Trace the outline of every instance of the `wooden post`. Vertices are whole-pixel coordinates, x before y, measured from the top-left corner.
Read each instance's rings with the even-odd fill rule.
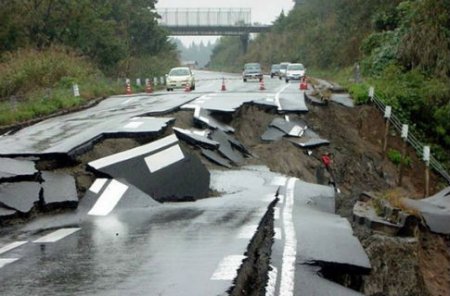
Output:
[[[402,128],[402,132],[401,136],[403,140],[402,150],[401,155],[401,160],[399,166],[399,176],[398,185],[401,186],[402,184],[403,174],[404,166],[404,162],[406,159],[407,155],[406,150],[408,137],[408,133],[409,127],[407,124],[403,124]]]
[[[390,123],[390,119],[392,112],[392,107],[390,106],[386,106],[384,117],[386,120],[386,124],[384,137],[383,146],[383,155],[385,156],[387,148],[389,131]]]
[[[430,155],[430,146],[424,146],[423,155],[423,159],[425,162],[426,167],[425,170],[425,197],[428,197],[429,195],[429,184],[430,180],[429,173]]]

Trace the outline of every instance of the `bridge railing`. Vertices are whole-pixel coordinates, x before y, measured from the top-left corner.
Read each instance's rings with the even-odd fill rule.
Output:
[[[185,27],[190,27],[221,26],[225,26],[229,27],[234,26],[251,26],[251,8],[174,8],[159,8],[157,11],[161,18],[160,20],[160,24],[165,26],[178,27],[180,26]]]

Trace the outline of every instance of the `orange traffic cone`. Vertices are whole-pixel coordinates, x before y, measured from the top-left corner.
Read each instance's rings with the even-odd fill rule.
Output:
[[[126,94],[132,94],[131,84],[130,83],[126,83]]]
[[[222,81],[221,91],[226,91],[225,81],[224,77]]]
[[[148,93],[152,93],[153,91],[153,89],[150,81],[148,81],[146,87],[146,92]]]
[[[184,92],[185,91],[186,92],[190,92],[191,90],[191,86],[189,82],[187,83],[186,84]]]
[[[306,82],[306,77],[304,76],[301,81],[300,84],[299,89],[302,90],[306,90],[308,89],[307,80]]]
[[[265,90],[264,80],[262,78],[260,81],[260,86],[259,90]]]

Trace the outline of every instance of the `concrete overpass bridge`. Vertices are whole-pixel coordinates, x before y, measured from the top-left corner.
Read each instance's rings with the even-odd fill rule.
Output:
[[[251,17],[251,8],[161,8],[157,11],[160,16],[160,26],[168,30],[172,36],[240,36],[243,46],[244,51],[246,50],[250,33],[260,33],[269,31],[272,25],[252,24]]]

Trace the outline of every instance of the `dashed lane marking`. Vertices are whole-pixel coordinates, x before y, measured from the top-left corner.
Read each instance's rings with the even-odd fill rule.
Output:
[[[29,241],[18,241],[9,244],[1,248],[0,249],[0,255],[7,252],[19,247],[27,243]]]
[[[16,261],[20,259],[18,258],[12,258],[4,259],[0,258],[0,268],[2,268],[7,265]]]
[[[102,189],[108,180],[109,179],[102,178],[98,178],[100,179],[96,179],[89,189],[92,192],[96,194],[98,194]]]
[[[37,243],[53,243],[58,241],[80,230],[82,228],[64,228],[55,231],[40,238],[32,242]]]
[[[113,179],[109,185],[98,199],[94,206],[88,213],[88,215],[101,216],[105,216],[109,214],[114,208],[128,189],[128,186],[119,182]]]

